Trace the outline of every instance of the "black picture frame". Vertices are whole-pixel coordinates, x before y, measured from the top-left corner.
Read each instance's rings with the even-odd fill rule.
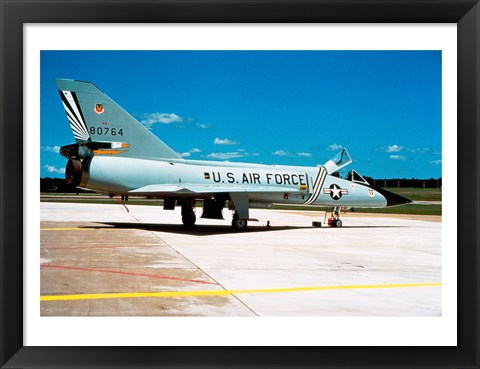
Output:
[[[480,74],[480,0],[385,0],[379,1],[357,0],[285,0],[258,1],[214,0],[66,1],[48,0],[26,1],[0,0],[1,27],[0,124],[0,248],[1,252],[0,279],[0,364],[2,368],[157,368],[244,368],[321,368],[479,368],[479,211],[479,178]],[[458,234],[458,345],[454,347],[178,347],[23,347],[23,175],[23,24],[28,23],[157,23],[161,22],[237,23],[457,23],[458,34]]]

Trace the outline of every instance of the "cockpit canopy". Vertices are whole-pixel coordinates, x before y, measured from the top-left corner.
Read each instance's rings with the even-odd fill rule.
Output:
[[[346,149],[344,147],[341,152],[340,152],[333,158],[326,162],[324,166],[327,171],[328,174],[331,174],[346,166],[352,162],[351,158]]]
[[[360,183],[364,184],[369,185],[368,181],[365,180],[359,173],[354,170],[351,170],[348,174],[348,175],[347,179],[355,183]]]
[[[339,173],[337,173],[340,169],[350,164],[353,161],[347,151],[344,147],[341,152],[337,153],[334,157],[325,163],[324,166],[328,174],[335,175],[339,176]],[[347,175],[347,180],[355,183],[359,183],[369,185],[368,181],[363,178],[359,173],[354,170],[350,170]]]

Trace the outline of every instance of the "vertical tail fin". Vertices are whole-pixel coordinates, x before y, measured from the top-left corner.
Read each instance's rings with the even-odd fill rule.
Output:
[[[119,154],[124,157],[147,158],[169,158],[182,159],[178,154],[152,133],[93,84],[89,82],[78,81],[74,80],[57,79],[56,83],[75,139],[79,144],[85,144],[97,154],[112,155]]]

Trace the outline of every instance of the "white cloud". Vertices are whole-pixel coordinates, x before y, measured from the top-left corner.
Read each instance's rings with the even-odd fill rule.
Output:
[[[245,155],[239,152],[228,152],[226,153],[212,153],[207,155],[208,158],[224,160],[238,158],[245,156]]]
[[[176,124],[176,127],[182,128],[186,128],[186,124],[190,124],[195,125],[201,129],[207,129],[211,127],[211,125],[199,122],[197,122],[194,118],[188,117],[183,117],[177,114],[173,113],[162,113],[159,112],[155,113],[150,113],[142,114],[138,115],[139,121],[143,125],[148,129],[152,129],[153,125],[158,123],[163,124]],[[183,125],[178,123],[184,123]]]
[[[200,153],[201,151],[201,150],[197,148],[194,148],[187,151],[188,152],[178,153],[178,154],[183,157],[190,157],[192,153]]]
[[[310,153],[304,152],[300,152],[295,154],[299,157],[310,157],[313,155]]]
[[[288,156],[288,153],[286,151],[282,150],[278,150],[274,152],[271,154],[278,156]]]
[[[207,124],[197,122],[196,124],[199,128],[203,129],[207,129],[211,127]]]
[[[403,148],[403,146],[395,145],[391,145],[393,146],[387,146],[387,149],[386,147],[385,151],[390,153],[395,152],[400,152]]]
[[[431,153],[432,151],[432,149],[426,148],[419,148],[411,149],[413,148],[408,148],[407,150],[412,153],[419,154]]]
[[[65,172],[65,168],[56,168],[55,166],[49,165],[44,165],[43,168],[45,168],[49,173],[64,174]]]
[[[440,165],[442,164],[442,160],[441,159],[439,160],[435,160],[430,162],[430,164],[435,165]]]
[[[60,151],[60,146],[43,146],[42,145],[41,150],[48,152],[59,153]]]
[[[217,138],[215,138],[214,143],[216,145],[238,145],[239,143],[239,142],[231,140],[227,138],[223,139]]]
[[[276,151],[272,153],[272,155],[279,156],[298,157],[311,157],[312,155],[311,153],[303,152],[294,153],[285,151],[283,150],[276,150]]]
[[[332,151],[337,151],[343,148],[343,146],[335,143],[333,144],[328,146],[327,149],[327,150]]]
[[[392,155],[391,154],[390,159],[395,160],[399,160],[403,161],[407,159],[403,156],[397,155]]]
[[[158,113],[154,113],[146,114],[144,115],[144,119],[141,120],[141,123],[146,126],[149,127],[154,124],[158,123],[165,124],[180,123],[184,121],[184,119],[180,116],[176,114],[172,113],[160,113],[156,112]]]

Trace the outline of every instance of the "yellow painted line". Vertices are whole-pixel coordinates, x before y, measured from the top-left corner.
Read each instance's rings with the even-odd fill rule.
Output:
[[[212,296],[223,296],[236,294],[255,293],[275,293],[296,292],[315,291],[338,290],[367,289],[409,288],[414,287],[438,287],[442,285],[439,281],[438,283],[419,283],[397,284],[365,285],[328,286],[310,287],[287,288],[267,289],[233,290],[190,291],[158,292],[132,293],[118,293],[96,294],[59,295],[40,296],[40,301],[58,301],[81,300],[106,299],[160,297],[164,298],[179,297]]]

